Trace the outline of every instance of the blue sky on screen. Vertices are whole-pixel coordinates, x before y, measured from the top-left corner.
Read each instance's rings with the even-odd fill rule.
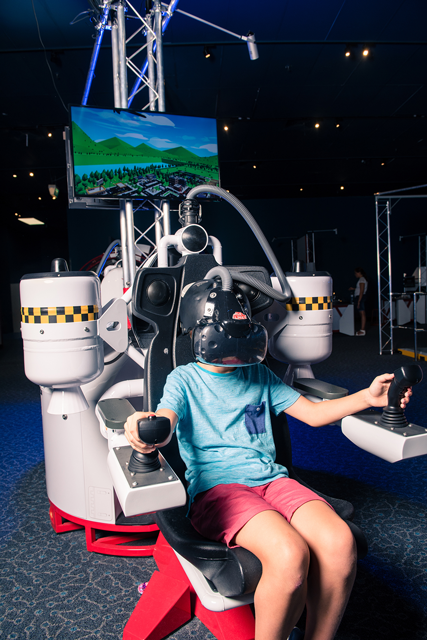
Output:
[[[136,114],[123,110],[119,112],[107,109],[100,109],[85,107],[72,107],[72,119],[92,140],[99,142],[116,136],[134,147],[144,143],[160,150],[167,150],[181,146],[198,155],[204,157],[218,154],[216,124],[215,119],[146,112]]]

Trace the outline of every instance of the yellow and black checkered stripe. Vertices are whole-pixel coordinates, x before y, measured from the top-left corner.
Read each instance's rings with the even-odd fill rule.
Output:
[[[292,298],[290,303],[286,303],[286,311],[312,311],[332,309],[332,297],[328,296],[326,297],[306,297]]]
[[[48,324],[65,323],[86,322],[98,319],[99,309],[97,305],[87,305],[85,306],[51,307],[21,307],[22,322],[32,324]]]

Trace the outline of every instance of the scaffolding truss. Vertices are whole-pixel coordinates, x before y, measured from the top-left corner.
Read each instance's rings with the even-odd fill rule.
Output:
[[[394,339],[393,332],[398,326],[394,324],[393,315],[392,257],[391,236],[391,216],[393,208],[402,200],[418,198],[427,198],[427,195],[420,195],[409,193],[420,189],[427,189],[427,184],[400,190],[375,194],[376,220],[377,262],[378,290],[379,345],[379,354],[394,354]],[[427,240],[425,234],[418,234],[418,261],[419,285],[421,285],[421,278],[422,268],[426,269],[427,249]],[[414,322],[414,330],[415,358],[417,350],[417,334],[418,330],[415,315]],[[418,291],[417,295],[421,296],[424,292]],[[414,293],[414,304],[416,304],[416,297]]]

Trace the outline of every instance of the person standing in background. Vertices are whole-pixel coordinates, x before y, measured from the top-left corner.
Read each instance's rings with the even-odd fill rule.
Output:
[[[356,307],[360,314],[361,318],[361,325],[360,330],[356,332],[356,336],[366,336],[366,314],[365,303],[368,284],[364,270],[360,267],[356,267],[354,271],[355,275],[358,280],[355,288],[350,286],[350,291],[354,291],[354,300]]]

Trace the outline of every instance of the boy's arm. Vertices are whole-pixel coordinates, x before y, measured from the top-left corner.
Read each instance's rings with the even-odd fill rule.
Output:
[[[146,418],[151,415],[163,416],[169,418],[171,425],[171,431],[169,437],[163,442],[158,445],[159,447],[164,446],[169,443],[176,425],[178,421],[178,417],[175,412],[169,409],[164,408],[158,410],[156,413],[152,412],[137,412],[129,416],[124,426],[125,434],[128,441],[133,448],[141,453],[148,453],[152,451],[156,448],[155,446],[147,445],[140,440],[138,433],[138,421],[143,418]]]
[[[394,377],[394,374],[384,374],[374,379],[369,388],[360,391],[347,397],[316,403],[311,402],[302,396],[292,405],[285,412],[289,415],[314,427],[327,425],[335,422],[346,416],[374,407],[385,407],[388,403],[387,396],[390,385]],[[404,408],[409,401],[412,391],[408,389],[401,401],[401,407]]]

